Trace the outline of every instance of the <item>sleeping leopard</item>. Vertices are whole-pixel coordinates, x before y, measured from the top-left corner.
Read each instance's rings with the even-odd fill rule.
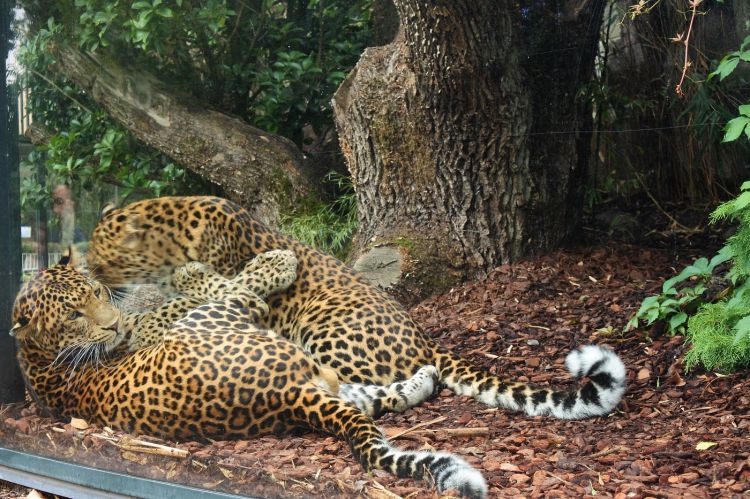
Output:
[[[19,362],[31,394],[58,417],[76,417],[126,431],[176,439],[242,438],[270,433],[281,434],[299,426],[330,433],[346,441],[365,469],[382,469],[403,477],[424,478],[442,492],[452,488],[471,498],[486,498],[487,487],[482,475],[461,458],[449,453],[402,450],[391,445],[366,413],[355,406],[358,400],[343,393],[331,368],[320,368],[313,357],[295,344],[257,325],[269,312],[264,298],[273,293],[284,292],[295,279],[296,258],[287,250],[258,255],[230,281],[197,261],[177,268],[170,280],[182,296],[149,313],[126,316],[111,304],[104,285],[78,271],[68,261],[41,272],[23,286],[14,303],[12,335],[16,337]],[[394,386],[379,388],[396,392],[416,403],[430,393],[436,370],[426,365],[412,378]],[[351,383],[349,389],[370,399],[364,411],[375,402],[388,404],[388,398]]]
[[[566,365],[572,376],[589,378],[587,382],[574,389],[561,390],[502,379],[476,366],[428,338],[395,300],[340,261],[289,237],[268,228],[252,218],[246,210],[231,201],[211,196],[167,197],[139,201],[120,209],[110,209],[105,212],[93,233],[87,256],[88,267],[98,280],[114,288],[143,283],[158,283],[166,293],[174,291],[173,270],[191,261],[203,262],[230,279],[239,273],[248,260],[263,252],[280,249],[291,250],[298,259],[297,278],[288,289],[269,298],[269,313],[260,318],[259,326],[272,330],[310,355],[319,367],[331,369],[344,384],[385,385],[408,379],[423,367],[431,365],[437,368],[439,382],[461,395],[468,395],[488,405],[523,412],[529,415],[543,415],[571,419],[605,415],[616,407],[625,391],[626,371],[619,357],[609,349],[590,345],[573,350],[566,358]]]

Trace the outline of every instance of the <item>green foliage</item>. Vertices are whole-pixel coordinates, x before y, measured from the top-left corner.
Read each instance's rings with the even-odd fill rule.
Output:
[[[709,79],[718,76],[720,81],[733,73],[741,61],[750,62],[750,35],[743,40],[743,41],[738,51],[731,52],[723,57],[716,69],[709,75]]]
[[[154,196],[191,191],[193,187],[205,188],[205,183],[157,151],[139,142],[120,126],[116,124],[82,92],[65,80],[49,72],[49,65],[55,63],[47,44],[63,29],[50,18],[47,25],[26,41],[19,52],[18,59],[25,71],[19,77],[21,86],[29,90],[31,112],[34,118],[34,124],[52,132],[46,144],[38,146],[24,161],[22,166],[34,172],[39,164],[45,165],[48,187],[60,182],[77,185],[86,190],[101,181],[119,186],[124,197],[137,193],[144,196]],[[22,183],[22,203],[24,207],[44,205],[49,199],[47,189],[33,179],[25,178]]]
[[[724,128],[725,132],[724,142],[730,142],[739,138],[743,131],[749,140],[750,138],[750,113],[750,105],[741,105],[738,109],[740,114],[741,115],[729,121]]]
[[[721,59],[717,67],[708,77],[709,80],[717,76],[721,82],[734,72],[741,62],[750,62],[750,35],[743,40],[739,51],[731,52]],[[743,132],[749,140],[750,138],[750,103],[743,104],[738,107],[739,114],[740,115],[728,121],[724,128],[725,135],[722,142],[731,142],[737,140]]]
[[[704,305],[697,314],[690,318],[688,324],[688,340],[693,345],[686,355],[685,360],[686,368],[691,369],[701,364],[707,369],[719,369],[725,371],[731,371],[744,367],[750,366],[750,300],[743,296],[742,303],[732,305],[731,300]]]
[[[310,127],[320,137],[333,126],[331,96],[370,41],[371,0],[236,0],[137,0],[128,2],[97,0],[65,0],[53,3],[46,23],[31,30],[34,34],[24,44],[18,59],[24,70],[20,77],[22,86],[30,90],[30,106],[35,122],[53,133],[49,141],[30,162],[43,162],[52,181],[67,181],[86,187],[103,180],[121,187],[120,193],[144,196],[211,191],[212,187],[167,157],[134,138],[76,86],[53,72],[55,61],[49,46],[64,39],[80,48],[156,74],[166,84],[193,95],[207,107],[233,114],[263,129],[283,135],[302,146],[304,141],[303,127]],[[24,196],[30,203],[43,197],[34,182],[25,182]]]
[[[712,224],[727,219],[738,222],[738,228],[725,245],[710,261],[701,257],[677,275],[663,283],[662,294],[645,298],[639,310],[625,329],[637,328],[640,320],[649,325],[657,321],[666,321],[669,333],[686,332],[688,343],[692,346],[685,359],[687,370],[701,364],[708,369],[719,369],[729,371],[750,365],[750,199],[750,181],[743,183],[739,196],[720,205],[711,215]],[[706,303],[706,287],[719,265],[731,260],[732,265],[724,276],[733,285],[718,295],[723,297],[712,303]],[[690,311],[698,308],[693,317],[688,317]],[[683,286],[689,280],[696,286]]]
[[[281,223],[281,230],[293,237],[340,259],[345,258],[358,225],[356,198],[349,178],[331,172],[327,178],[337,186],[340,194],[336,200],[330,203],[315,202],[302,212],[294,213],[283,217]]]
[[[650,325],[657,321],[665,321],[668,331],[673,334],[685,332],[691,348],[685,358],[687,370],[699,365],[709,369],[719,369],[727,371],[750,366],[750,181],[742,183],[740,195],[718,206],[711,215],[711,223],[727,220],[738,223],[737,231],[728,238],[725,246],[710,260],[701,257],[677,275],[663,283],[661,294],[645,298],[639,310],[626,326],[627,330],[638,327],[641,322]],[[743,41],[739,50],[726,55],[707,79],[704,91],[716,76],[722,81],[734,72],[741,62],[750,62],[750,36]],[[750,140],[750,103],[739,105],[739,116],[729,120],[724,128],[723,142],[734,142],[743,134]],[[724,276],[732,285],[714,297],[706,297],[706,290],[718,266],[731,260],[731,266]],[[718,117],[713,110],[714,106],[704,106],[706,115],[714,119]],[[712,298],[714,303],[706,303]]]
[[[283,135],[301,144],[303,126],[311,124],[318,132],[332,125],[330,101],[333,93],[370,41],[371,0],[286,0],[237,0],[212,0],[197,2],[186,0],[137,0],[131,3],[95,0],[68,0],[67,5],[72,12],[60,14],[66,34],[86,50],[101,51],[149,70],[166,80],[178,84],[212,106],[242,117],[260,128]]]
[[[662,286],[662,292],[658,295],[650,296],[644,299],[639,309],[626,326],[626,331],[635,329],[642,325],[649,326],[657,322],[665,322],[669,334],[684,333],[688,317],[687,311],[702,301],[715,268],[732,258],[731,249],[725,247],[709,261],[705,258],[700,258],[684,269],[677,275],[665,281]]]

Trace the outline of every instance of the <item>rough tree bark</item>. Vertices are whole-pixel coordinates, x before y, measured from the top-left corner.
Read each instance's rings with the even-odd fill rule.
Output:
[[[577,146],[575,135],[559,137],[566,145],[549,148],[542,140],[529,140],[533,127],[550,128],[534,118],[539,100],[532,94],[536,88],[518,60],[519,21],[511,16],[517,2],[490,0],[394,0],[402,23],[397,38],[386,46],[368,49],[334,96],[334,108],[342,149],[349,165],[357,195],[361,226],[355,249],[356,266],[373,274],[407,300],[446,289],[461,278],[484,273],[496,265],[536,251],[554,248],[571,235],[579,223],[568,208],[585,152]],[[575,95],[566,81],[566,94],[555,97],[570,99],[564,106],[571,107]],[[547,100],[547,115],[554,114],[556,102]],[[573,116],[580,122],[583,118],[566,110],[561,119]],[[591,17],[584,20],[592,23],[597,34],[599,22]],[[578,1],[577,4],[600,4],[604,1]],[[571,35],[566,29],[559,29],[556,36]],[[573,12],[574,22],[583,22]],[[575,130],[576,122],[566,124]]]

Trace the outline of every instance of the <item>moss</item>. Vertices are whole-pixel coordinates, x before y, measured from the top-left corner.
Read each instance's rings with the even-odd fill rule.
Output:
[[[412,180],[418,182],[422,179],[426,180],[430,178],[421,175],[430,175],[434,170],[434,161],[430,153],[431,148],[425,141],[425,133],[417,126],[415,117],[409,112],[399,108],[398,104],[392,104],[383,111],[374,116],[371,125],[371,132],[384,165],[398,164],[404,161],[409,161],[408,169]]]
[[[281,167],[276,167],[272,173],[269,185],[270,190],[274,193],[279,206],[279,212],[282,217],[305,209],[311,206],[316,202],[321,203],[315,196],[309,194],[305,195],[300,195],[296,192],[291,180],[287,174]]]
[[[415,249],[415,243],[412,239],[401,236],[394,239],[394,243],[398,246],[404,249],[411,254]]]

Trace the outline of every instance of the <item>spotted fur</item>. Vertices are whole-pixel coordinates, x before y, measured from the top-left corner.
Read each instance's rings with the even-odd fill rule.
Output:
[[[15,324],[11,333],[17,338],[19,362],[30,390],[41,404],[59,417],[80,417],[92,422],[128,431],[176,439],[239,438],[272,433],[281,434],[295,427],[306,427],[331,433],[348,442],[354,455],[366,469],[383,469],[403,477],[426,478],[441,492],[454,487],[467,497],[484,498],[488,489],[480,473],[453,454],[405,451],[391,445],[367,415],[337,395],[331,388],[325,372],[310,355],[292,342],[265,333],[255,334],[257,327],[247,318],[263,316],[267,311],[257,309],[259,295],[225,279],[203,286],[211,274],[200,264],[178,270],[177,282],[184,292],[197,282],[202,292],[209,288],[223,292],[223,297],[187,311],[182,318],[171,324],[158,343],[105,358],[105,354],[114,352],[127,335],[139,334],[124,327],[138,327],[139,321],[124,321],[122,315],[109,301],[101,285],[65,264],[43,271],[19,291],[12,314]]]
[[[230,281],[201,262],[190,262],[176,269],[172,278],[172,283],[179,295],[157,310],[138,314],[122,314],[121,319],[125,327],[128,350],[132,351],[160,343],[174,322],[180,319],[192,309],[210,301],[223,300],[235,305],[226,312],[243,318],[254,327],[243,331],[277,338],[275,331],[259,327],[258,323],[268,315],[269,310],[265,300],[268,296],[286,290],[296,279],[297,259],[290,250],[273,250],[258,255],[245,265],[244,269]],[[385,386],[354,384],[339,384],[337,374],[329,368],[321,368],[328,388],[373,418],[385,412],[401,412],[422,402],[435,392],[437,377],[435,366],[423,366],[411,379]],[[240,305],[243,301],[249,303],[249,307]]]
[[[263,226],[238,205],[220,198],[200,197],[170,197],[141,201],[105,214],[94,232],[87,257],[90,268],[100,280],[111,286],[159,282],[165,291],[172,289],[171,276],[174,268],[194,260],[206,263],[227,277],[235,276],[249,259],[268,250],[285,249],[292,250],[298,260],[297,278],[287,291],[274,295],[269,302],[270,312],[261,324],[304,349],[321,366],[333,369],[344,383],[386,385],[407,379],[425,365],[435,365],[440,382],[458,393],[471,396],[489,405],[521,411],[531,415],[548,415],[564,418],[578,418],[607,414],[615,408],[625,390],[625,369],[619,358],[607,349],[587,346],[573,357],[588,359],[572,374],[587,376],[589,380],[579,388],[563,391],[501,379],[477,367],[427,338],[403,309],[391,298],[338,260]]]

